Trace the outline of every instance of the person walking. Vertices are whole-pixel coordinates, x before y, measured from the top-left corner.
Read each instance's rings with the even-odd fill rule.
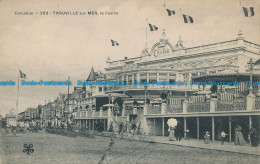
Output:
[[[223,131],[222,130],[221,135],[222,140],[221,145],[223,145],[224,144],[225,138],[227,134]]]
[[[133,122],[132,125],[132,134],[134,135],[137,127],[135,122]]]
[[[190,133],[189,129],[186,129],[186,139],[189,140],[190,138]]]
[[[207,144],[209,144],[210,134],[207,130],[204,136],[204,142]]]
[[[251,124],[249,131],[250,138],[251,142],[251,146],[257,147],[258,145],[258,136],[257,131]]]
[[[123,130],[124,126],[123,122],[122,121],[119,126],[119,133],[120,135]]]
[[[245,145],[246,142],[245,141],[242,133],[242,129],[241,126],[237,125],[235,128],[235,140],[234,144],[236,145],[240,145],[241,146]]]
[[[171,127],[171,125],[168,130],[170,132],[169,136],[169,140],[172,141],[174,141],[175,127]]]
[[[176,137],[177,141],[180,141],[182,138],[183,126],[181,122],[179,121],[178,121],[176,129]]]

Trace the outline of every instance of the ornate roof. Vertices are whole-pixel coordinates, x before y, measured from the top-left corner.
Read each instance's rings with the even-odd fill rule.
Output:
[[[94,73],[94,68],[92,67],[89,75],[87,79],[87,81],[95,81],[97,79],[97,75],[95,71]]]

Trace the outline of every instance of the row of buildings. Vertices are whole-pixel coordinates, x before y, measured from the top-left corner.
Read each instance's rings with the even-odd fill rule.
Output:
[[[93,67],[86,81],[93,82],[126,82],[128,85],[90,85],[76,86],[71,94],[61,94],[54,100],[36,108],[28,108],[26,111],[19,114],[19,121],[24,122],[29,121],[33,122],[38,121],[42,127],[50,126],[59,127],[64,124],[74,126],[72,127],[87,130],[95,130],[98,124],[104,130],[117,131],[120,123],[124,123],[126,131],[130,131],[133,123],[137,124],[137,129],[136,133],[160,136],[165,136],[169,135],[167,121],[170,118],[175,118],[183,124],[184,136],[189,128],[191,138],[202,138],[206,131],[210,131],[212,140],[220,139],[220,132],[223,130],[229,134],[229,141],[233,140],[234,129],[236,125],[241,125],[245,139],[249,130],[249,126],[252,125],[260,132],[260,93],[259,84],[252,85],[248,85],[248,81],[255,82],[260,81],[260,63],[259,59],[260,51],[260,45],[245,40],[241,31],[237,37],[233,40],[186,48],[183,43],[181,37],[174,46],[168,40],[164,31],[161,38],[150,49],[146,46],[139,56],[134,58],[125,58],[121,60],[113,61],[108,57],[106,63],[105,73],[96,72]],[[212,81],[220,85],[214,85],[210,84],[204,85],[202,82],[210,83]],[[225,85],[226,82],[236,82],[240,85],[233,84]],[[167,83],[171,83],[176,85],[164,85]],[[149,82],[154,84],[147,84]]]

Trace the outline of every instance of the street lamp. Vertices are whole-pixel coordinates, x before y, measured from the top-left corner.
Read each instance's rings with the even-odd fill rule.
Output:
[[[249,59],[251,60],[247,63],[249,68],[250,74],[250,83],[249,94],[252,94],[253,89],[252,84],[253,79],[252,78],[252,72],[254,63],[252,58]]]

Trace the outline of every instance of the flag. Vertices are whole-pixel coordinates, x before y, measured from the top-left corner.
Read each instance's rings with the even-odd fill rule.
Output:
[[[191,16],[185,15],[183,13],[184,23],[193,23],[193,18]]]
[[[249,17],[250,15],[250,17],[254,16],[255,12],[254,14],[254,8],[252,7],[248,8],[244,7],[242,7],[245,15],[245,17]]]
[[[20,73],[20,78],[22,78],[26,79],[26,74],[24,73],[20,70],[19,69]]]
[[[158,30],[158,27],[154,26],[156,25],[149,24],[150,30],[150,31],[154,31]]]
[[[111,40],[112,44],[112,46],[119,46],[119,43],[115,42],[117,41]]]
[[[166,9],[166,10],[168,14],[168,16],[175,15],[175,11],[173,10]]]

